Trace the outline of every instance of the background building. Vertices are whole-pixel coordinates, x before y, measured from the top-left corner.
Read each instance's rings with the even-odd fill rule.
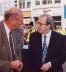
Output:
[[[30,20],[34,20],[32,21],[36,22],[39,16],[45,13],[47,14],[51,14],[49,15],[53,16],[55,24],[55,28],[58,26],[62,28],[62,29],[66,28],[66,16],[65,18],[66,14],[66,3],[65,5],[66,1],[66,0],[20,0],[22,3],[20,7],[21,7],[24,13],[25,11],[27,16],[25,17],[24,18],[24,23],[29,23]],[[30,16],[28,16],[28,11],[29,13]],[[64,13],[64,11],[65,11],[65,12]],[[25,16],[25,15],[24,14],[24,16]]]
[[[24,20],[24,24],[29,24],[30,21],[34,21],[34,26],[36,26],[36,22],[39,16],[46,13],[47,14],[51,14],[49,15],[53,16],[55,24],[55,28],[58,27],[63,28],[61,29],[66,29],[66,0],[0,0],[0,20],[4,19],[3,18],[3,15],[6,9],[7,10],[9,8],[14,6],[19,7],[23,10]],[[66,72],[66,62],[63,67],[64,68],[64,72]]]
[[[51,14],[49,15],[53,16],[55,24],[55,28],[58,27],[62,28],[62,29],[66,28],[66,0],[0,0],[0,21],[3,17],[4,11],[13,6],[20,7],[23,11],[24,18],[24,22],[25,24],[29,24],[30,21],[34,21],[34,25],[35,24],[39,16],[45,13],[47,14]]]
[[[11,7],[15,6],[18,7],[19,7],[19,0],[0,0],[0,20],[4,19],[3,18],[4,12]]]

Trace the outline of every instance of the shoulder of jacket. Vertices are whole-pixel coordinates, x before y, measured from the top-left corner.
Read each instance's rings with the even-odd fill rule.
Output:
[[[63,36],[63,35],[57,32],[53,31],[52,31],[55,35],[60,36],[64,37]]]

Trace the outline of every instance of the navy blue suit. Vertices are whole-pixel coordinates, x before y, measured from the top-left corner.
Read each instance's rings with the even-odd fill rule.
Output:
[[[48,49],[45,61],[45,63],[50,62],[52,63],[52,68],[47,72],[63,72],[62,65],[64,62],[66,58],[65,56],[66,54],[65,44],[64,46],[65,42],[64,44],[64,39],[63,35],[60,34],[53,31],[51,33],[51,37],[49,43]],[[29,55],[27,61],[28,61],[26,67],[27,65],[26,70],[28,72],[42,72],[40,69],[42,65],[42,35],[40,33],[36,32],[32,34],[31,33],[29,44]]]

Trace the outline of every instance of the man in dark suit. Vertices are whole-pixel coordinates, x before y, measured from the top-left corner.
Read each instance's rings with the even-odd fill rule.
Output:
[[[23,12],[19,9],[15,7],[13,7],[11,8],[5,12],[4,17],[5,17],[3,21],[1,22],[0,23],[0,72],[21,72],[21,71],[23,67],[23,62],[21,60],[21,51],[23,44],[23,30],[19,28],[22,23],[23,23],[22,18],[23,18],[22,13]],[[11,42],[10,38],[9,34],[10,35],[11,32],[11,36],[12,42]]]
[[[33,33],[32,35],[31,33],[29,44],[29,51],[30,49],[29,54],[30,54],[28,60],[27,68],[27,72],[63,72],[62,65],[64,62],[66,58],[65,55],[66,55],[66,51],[64,43],[64,37],[60,34],[52,30],[53,25],[54,23],[53,19],[50,15],[46,14],[41,16],[40,16],[37,23],[38,25],[38,31]],[[46,35],[46,42],[44,47],[44,41]]]

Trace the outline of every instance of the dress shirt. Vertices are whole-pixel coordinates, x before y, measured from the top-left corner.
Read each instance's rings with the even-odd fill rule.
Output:
[[[5,29],[8,40],[9,42],[9,36],[10,30],[6,24],[7,23],[3,22]]]
[[[51,29],[46,35],[46,42],[47,48],[49,45],[49,43],[51,35]],[[42,48],[43,46],[44,38],[44,34],[42,34]]]
[[[6,24],[7,23],[3,22],[5,29],[8,41],[10,47],[11,55],[13,58],[12,53],[13,55],[12,50],[10,45],[10,41],[9,38],[10,40],[9,36],[10,30]],[[13,45],[14,55],[15,53],[14,46],[14,42],[13,44]]]
[[[51,31],[52,33],[51,29],[46,35],[46,42],[47,48],[49,45],[50,38],[51,36]],[[44,38],[44,34],[42,34],[42,48],[43,46]],[[49,66],[51,67],[52,64],[50,63],[52,62],[48,62]]]

